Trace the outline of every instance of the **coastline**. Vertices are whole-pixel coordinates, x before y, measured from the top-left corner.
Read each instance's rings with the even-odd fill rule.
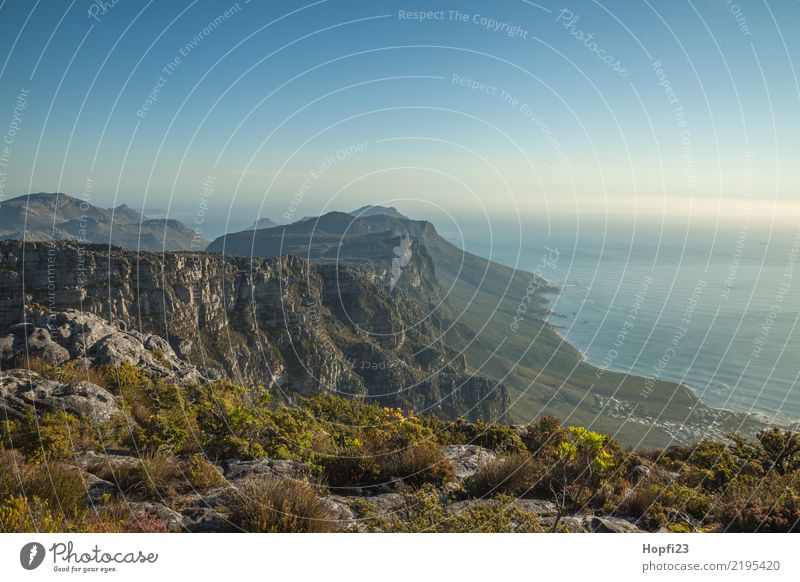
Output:
[[[720,406],[711,402],[702,396],[701,390],[682,379],[670,377],[666,375],[660,379],[680,385],[688,389],[695,398],[704,405],[713,410],[733,414],[743,414],[762,424],[779,426],[786,428],[793,427],[797,429],[800,425],[800,419],[787,416],[771,411],[740,408],[733,406]],[[629,371],[620,367],[606,366],[590,357],[585,349],[566,337],[562,331],[566,328],[550,320],[554,317],[568,318],[568,316],[548,307],[547,314],[545,321],[553,330],[563,342],[569,345],[579,353],[583,361],[594,368],[620,374],[637,376],[648,379],[653,377]],[[548,282],[548,290],[540,295],[551,304],[552,302],[550,295],[556,295],[560,292],[559,288]]]

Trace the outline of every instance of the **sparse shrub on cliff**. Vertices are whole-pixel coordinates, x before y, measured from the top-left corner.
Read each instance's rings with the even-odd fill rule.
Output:
[[[247,458],[257,458],[265,455],[265,451],[261,443],[264,437],[264,431],[269,421],[271,395],[261,386],[249,389],[223,380],[203,384],[194,391],[197,424],[200,431],[203,447],[212,458],[238,457]]]
[[[700,487],[691,487],[677,482],[663,483],[657,480],[647,480],[636,485],[619,502],[613,511],[619,514],[647,521],[658,527],[668,527],[676,525],[687,525],[686,517],[700,522],[707,518],[708,513],[712,506],[714,498]]]
[[[140,513],[134,513],[128,503],[106,498],[89,510],[77,529],[82,532],[93,533],[164,533],[168,531],[165,523],[155,515]]]
[[[800,470],[800,434],[778,428],[764,429],[757,435],[757,439],[763,452],[763,459],[766,470],[774,470],[782,475],[791,473]]]
[[[587,495],[591,498],[592,492],[599,489],[607,475],[614,465],[614,456],[612,452],[617,446],[608,436],[582,427],[569,427],[556,453],[557,457],[551,469],[551,489],[558,508],[558,513],[553,525],[553,531],[555,531],[561,518],[570,506],[578,509],[588,502]]]
[[[513,428],[509,426],[501,424],[489,423],[479,420],[472,425],[468,433],[470,443],[500,452],[506,452],[510,453],[517,452],[523,453],[527,450],[519,433]]]
[[[561,423],[557,418],[550,416],[543,416],[527,426],[523,435],[523,440],[525,445],[530,452],[542,456],[552,455],[560,446],[565,437],[566,432]]]
[[[455,479],[455,472],[453,466],[445,456],[441,447],[435,443],[418,443],[409,446],[390,457],[388,466],[383,469],[390,476],[400,478],[406,483],[416,486],[426,483],[430,483],[439,485]]]

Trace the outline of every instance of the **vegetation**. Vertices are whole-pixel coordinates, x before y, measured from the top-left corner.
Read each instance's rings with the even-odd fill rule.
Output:
[[[332,512],[312,485],[303,482],[284,479],[272,475],[259,479],[248,479],[227,495],[226,505],[230,508],[230,521],[243,531],[267,533],[317,533],[335,531]]]
[[[754,439],[732,434],[725,442],[709,441],[644,453],[627,450],[606,435],[581,427],[563,427],[556,418],[543,417],[523,427],[484,423],[450,422],[434,416],[421,416],[324,393],[290,405],[275,401],[263,387],[241,387],[222,380],[185,387],[152,378],[131,366],[88,371],[37,364],[38,370],[53,378],[72,379],[86,373],[120,398],[122,414],[106,423],[94,423],[66,412],[30,414],[0,424],[0,531],[167,531],[161,518],[131,509],[130,502],[158,502],[178,511],[190,496],[214,490],[217,511],[234,527],[248,531],[333,531],[342,527],[325,497],[331,494],[349,495],[363,528],[378,531],[533,531],[562,529],[568,515],[592,513],[627,517],[648,531],[800,531],[800,434],[775,428],[762,431]],[[219,466],[261,458],[290,459],[304,476],[295,479],[263,472],[228,484]],[[458,480],[444,447],[469,444],[484,447],[486,459],[468,479]],[[405,501],[401,510],[387,516],[370,501],[370,494],[388,491],[401,493]],[[521,497],[555,502],[556,512],[546,523],[514,502]],[[101,494],[89,486],[99,478],[113,485],[114,494]],[[117,455],[111,463],[102,453],[110,449]]]

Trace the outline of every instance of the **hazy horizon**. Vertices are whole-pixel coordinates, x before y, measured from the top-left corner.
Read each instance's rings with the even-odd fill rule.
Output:
[[[736,15],[726,3],[692,6],[578,2],[567,8],[516,2],[489,7],[477,2],[460,2],[457,8],[440,2],[354,4],[324,1],[309,5],[195,2],[152,10],[120,2],[105,10],[77,5],[59,11],[7,1],[0,9],[1,40],[8,56],[0,69],[0,113],[9,121],[0,200],[34,191],[61,191],[109,208],[124,202],[139,208],[161,208],[167,216],[191,215],[204,204],[216,215],[303,216],[370,203],[412,207],[418,216],[456,209],[462,216],[538,213],[625,216],[693,215],[709,222],[736,220],[744,213],[767,222],[799,213],[800,176],[792,160],[800,145],[797,110],[800,87],[793,68],[797,40],[782,33],[781,23],[798,19],[800,4],[783,4]]]

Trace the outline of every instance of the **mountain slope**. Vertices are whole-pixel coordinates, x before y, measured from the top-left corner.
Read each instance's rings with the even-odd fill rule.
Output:
[[[103,209],[65,194],[37,193],[6,200],[0,206],[0,239],[12,239],[38,241],[53,240],[76,240],[89,243],[111,244],[128,248],[154,251],[202,248],[206,242],[181,222],[173,219],[149,219],[125,204],[113,209]]]

